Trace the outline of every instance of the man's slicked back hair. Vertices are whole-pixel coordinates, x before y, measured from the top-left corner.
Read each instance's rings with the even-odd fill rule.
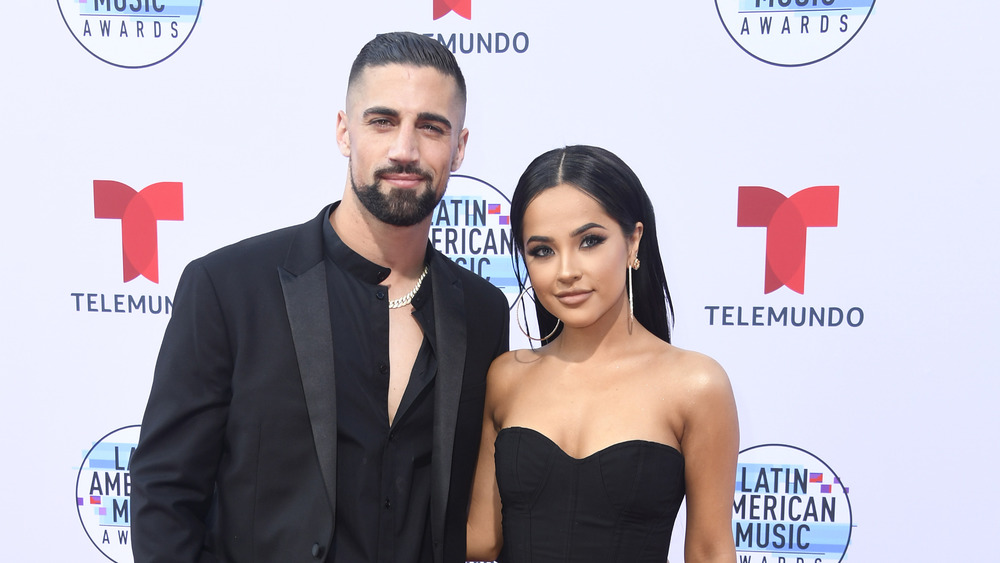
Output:
[[[466,102],[466,86],[464,77],[452,52],[436,40],[426,36],[410,32],[394,32],[378,35],[363,47],[354,61],[349,75],[348,90],[366,68],[394,64],[408,65],[420,67],[431,67],[455,79],[462,102]]]

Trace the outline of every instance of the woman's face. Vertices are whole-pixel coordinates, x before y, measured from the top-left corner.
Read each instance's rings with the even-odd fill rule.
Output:
[[[627,315],[624,305],[626,286],[626,266],[635,255],[642,232],[641,222],[629,238],[624,235],[620,226],[595,199],[574,186],[562,184],[539,193],[527,206],[523,221],[525,263],[536,295],[544,307],[569,327],[583,328],[603,319],[613,320],[623,313]]]

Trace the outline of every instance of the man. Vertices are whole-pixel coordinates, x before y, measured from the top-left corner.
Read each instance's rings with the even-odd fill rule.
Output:
[[[138,447],[131,465],[133,550],[136,562],[464,562],[466,513],[480,434],[486,372],[492,359],[507,349],[508,306],[500,291],[447,259],[427,243],[431,212],[443,194],[449,175],[461,165],[466,145],[464,80],[452,54],[436,41],[409,32],[380,35],[363,48],[351,69],[345,110],[338,113],[337,142],[348,161],[348,178],[342,201],[327,208],[314,221],[243,241],[192,262],[182,275],[157,364]]]

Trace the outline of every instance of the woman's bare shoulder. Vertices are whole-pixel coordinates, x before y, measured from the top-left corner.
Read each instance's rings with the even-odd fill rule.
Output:
[[[536,351],[523,349],[509,351],[496,358],[491,365],[487,377],[486,403],[485,407],[487,416],[491,416],[498,429],[511,404],[517,401],[518,390],[523,390],[526,379],[541,361],[541,357]]]
[[[731,388],[728,375],[722,366],[713,358],[702,353],[681,348],[665,343],[655,354],[656,364],[669,372],[669,378],[673,387],[679,387],[685,392],[700,395],[704,393],[712,394],[717,393],[731,394]]]
[[[502,392],[511,387],[516,386],[518,381],[535,368],[542,358],[538,351],[529,349],[519,349],[506,352],[494,360],[488,372],[487,380],[489,388],[495,392]]]
[[[491,378],[507,378],[516,377],[531,369],[539,363],[543,356],[537,350],[527,349],[519,349],[506,352],[495,359],[490,367],[489,374]]]
[[[518,349],[506,352],[494,359],[491,370],[503,370],[505,371],[523,369],[534,364],[541,359],[542,355],[538,350],[530,349]]]

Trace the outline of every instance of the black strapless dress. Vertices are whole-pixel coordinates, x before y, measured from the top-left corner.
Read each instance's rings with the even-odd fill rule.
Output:
[[[496,474],[502,502],[503,549],[498,560],[503,563],[534,563],[563,562],[586,563],[663,563],[667,560],[671,531],[684,494],[684,461],[681,452],[664,444],[638,440],[618,443],[582,459],[572,458],[542,433],[527,428],[511,427],[500,430],[495,443]]]

